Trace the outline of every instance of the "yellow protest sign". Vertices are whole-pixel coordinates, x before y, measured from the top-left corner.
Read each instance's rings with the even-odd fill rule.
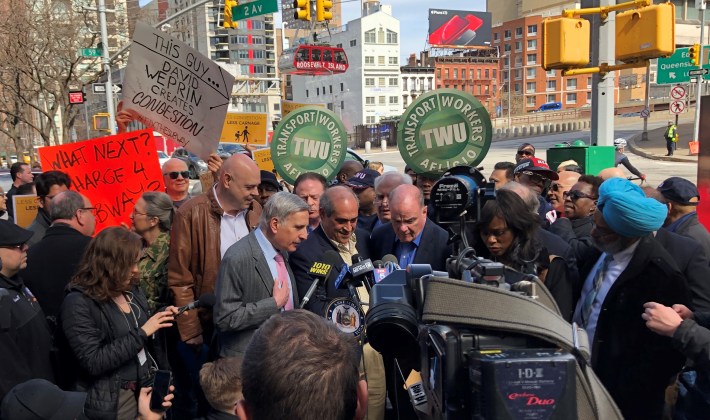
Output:
[[[252,152],[253,159],[261,170],[265,170],[270,172],[274,172],[274,166],[273,162],[271,158],[271,151],[269,147],[264,149],[259,149]]]
[[[283,119],[291,112],[299,108],[306,106],[316,106],[325,107],[325,104],[315,104],[299,103],[291,101],[281,100],[281,118]]]
[[[262,146],[267,146],[267,126],[268,116],[264,113],[242,113],[228,112],[225,119],[223,128],[219,142],[224,142]]]
[[[13,202],[15,222],[19,227],[27,228],[34,220],[38,212],[37,195],[16,195],[11,198],[13,198]]]

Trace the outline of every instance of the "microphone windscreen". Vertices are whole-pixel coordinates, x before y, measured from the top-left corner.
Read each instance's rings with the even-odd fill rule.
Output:
[[[387,254],[382,257],[382,262],[385,263],[389,262],[394,264],[399,265],[399,261],[396,256],[395,256],[391,254]]]
[[[205,293],[200,296],[199,301],[199,306],[202,307],[212,307],[214,306],[216,302],[216,298],[214,294],[212,293]]]

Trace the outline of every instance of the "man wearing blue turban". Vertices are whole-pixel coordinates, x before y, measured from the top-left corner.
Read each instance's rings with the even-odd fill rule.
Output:
[[[574,315],[574,321],[585,328],[592,344],[592,367],[616,402],[626,419],[660,419],[663,413],[664,391],[672,376],[680,370],[684,361],[683,356],[672,347],[670,339],[656,335],[646,328],[640,316],[645,302],[653,301],[669,305],[689,301],[686,281],[671,257],[651,234],[663,225],[667,212],[666,207],[654,199],[648,198],[638,186],[623,178],[611,178],[602,183],[594,219],[595,226],[591,234],[594,244],[602,253],[589,272],[581,273],[585,281]]]

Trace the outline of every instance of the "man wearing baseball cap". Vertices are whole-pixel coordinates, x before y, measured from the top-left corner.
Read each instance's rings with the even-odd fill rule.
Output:
[[[375,179],[380,176],[378,171],[370,169],[363,169],[347,180],[347,185],[352,188],[359,200],[359,211],[357,227],[365,230],[370,234],[378,221],[377,213],[377,209],[375,205],[375,188],[374,190]]]
[[[550,204],[545,199],[547,192],[551,185],[552,181],[559,180],[559,175],[554,171],[550,169],[546,161],[535,157],[527,159],[523,159],[519,161],[514,170],[514,176],[516,181],[537,193],[540,204],[539,214],[543,220],[552,223],[556,220],[556,213]]]
[[[686,179],[679,177],[670,177],[662,182],[657,188],[665,200],[668,208],[668,214],[664,223],[664,227],[670,231],[685,236],[693,238],[701,244],[707,257],[710,258],[710,234],[704,226],[699,222],[696,210],[699,203],[700,197],[697,187],[691,182]]]
[[[277,192],[283,190],[282,186],[279,183],[274,173],[265,170],[261,170],[260,173],[261,179],[261,183],[258,185],[259,201],[262,207],[263,207],[271,196]]]
[[[19,271],[27,266],[27,243],[34,233],[5,220],[0,220],[0,259],[2,263],[0,270],[0,356],[3,366],[0,376],[0,398],[4,397],[13,386],[33,378],[40,378],[53,381],[54,377],[50,360],[51,338],[45,315],[36,299],[18,275]]]

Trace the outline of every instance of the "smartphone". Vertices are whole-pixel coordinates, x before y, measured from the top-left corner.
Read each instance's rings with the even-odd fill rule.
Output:
[[[172,375],[171,371],[163,370],[159,370],[155,372],[150,401],[150,410],[156,412],[164,412],[167,408],[162,405],[166,396],[170,393],[169,389],[172,383]]]

